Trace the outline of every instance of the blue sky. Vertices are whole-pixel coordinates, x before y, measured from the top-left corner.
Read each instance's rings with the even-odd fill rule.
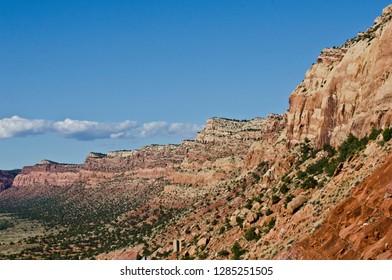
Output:
[[[104,152],[123,149],[133,149],[152,143],[179,143],[182,139],[193,138],[196,131],[201,129],[208,118],[216,116],[238,119],[248,119],[273,113],[284,113],[288,106],[288,97],[323,48],[342,44],[371,25],[389,1],[358,0],[249,1],[215,0],[183,1],[98,1],[43,1],[0,0],[0,169],[11,169],[34,164],[43,159],[80,164],[90,151]]]

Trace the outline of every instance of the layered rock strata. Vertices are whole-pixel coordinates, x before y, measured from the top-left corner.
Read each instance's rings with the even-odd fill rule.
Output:
[[[358,137],[362,137],[373,128],[386,127],[392,124],[392,78],[391,74],[392,64],[392,37],[391,6],[384,9],[381,17],[376,19],[374,25],[356,38],[349,40],[342,46],[323,50],[315,63],[307,72],[304,79],[290,96],[290,107],[287,114],[287,136],[291,144],[300,142],[307,138],[315,141],[318,146],[328,143],[337,146],[351,133]]]

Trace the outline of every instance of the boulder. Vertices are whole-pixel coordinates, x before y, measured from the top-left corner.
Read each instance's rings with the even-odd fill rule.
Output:
[[[308,198],[307,197],[303,195],[299,195],[299,196],[295,198],[289,203],[288,202],[287,208],[287,212],[290,214],[292,214],[305,204],[308,200]]]

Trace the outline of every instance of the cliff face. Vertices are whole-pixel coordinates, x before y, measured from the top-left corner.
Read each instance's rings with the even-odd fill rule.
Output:
[[[381,17],[376,19],[375,24],[364,33],[359,34],[357,38],[348,41],[341,47],[323,50],[317,61],[306,74],[304,80],[295,90],[290,97],[290,107],[287,114],[288,124],[287,136],[291,144],[303,141],[306,137],[314,140],[319,147],[326,143],[338,145],[351,133],[361,138],[373,128],[389,126],[392,121],[392,76],[390,75],[392,67],[392,26],[391,17],[392,7],[385,8]]]

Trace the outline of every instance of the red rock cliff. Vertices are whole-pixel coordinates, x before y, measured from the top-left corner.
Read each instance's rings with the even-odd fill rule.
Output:
[[[348,41],[341,47],[323,50],[316,63],[308,70],[303,81],[290,96],[290,106],[287,116],[287,136],[291,144],[303,141],[306,137],[314,140],[318,146],[328,143],[336,146],[345,139],[350,132],[361,138],[374,127],[382,127],[389,126],[392,122],[392,24],[391,20],[392,12],[392,5],[384,9],[381,17],[376,19],[375,24],[364,33],[358,34],[357,38]]]

